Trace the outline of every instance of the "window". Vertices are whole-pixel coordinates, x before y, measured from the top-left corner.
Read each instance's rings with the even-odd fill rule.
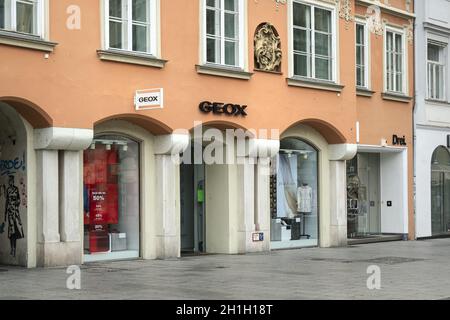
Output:
[[[368,49],[369,51],[368,44],[368,37],[366,25],[362,23],[356,23],[356,83],[357,87],[361,87],[366,88],[369,86],[368,82],[369,76]]]
[[[0,0],[0,29],[4,29],[5,27],[5,0]]]
[[[42,0],[0,0],[0,29],[17,32],[41,36],[42,27],[40,25],[43,20]]]
[[[106,0],[106,9],[107,16],[106,31],[107,45],[108,49],[116,49],[151,54],[156,55],[156,0]]]
[[[236,67],[244,68],[244,45],[243,41],[244,37],[243,23],[244,19],[243,8],[243,0],[204,0],[205,8],[205,15],[204,19],[205,31],[204,59],[206,63],[210,63]]]
[[[445,46],[432,43],[428,43],[427,64],[428,90],[428,99],[443,100],[445,99],[445,61],[444,63],[445,55]]]
[[[297,2],[293,2],[293,57],[294,75],[304,77],[325,80],[334,80],[333,63],[334,52],[333,47],[334,28],[333,25],[333,10],[305,4]]]
[[[84,226],[84,258],[86,262],[100,260],[137,258],[140,254],[140,174],[140,146],[138,142],[119,135],[96,136],[91,147],[84,151],[83,160],[84,166],[83,170]]]
[[[405,59],[404,41],[404,37],[403,33],[398,32],[389,30],[386,30],[385,38],[386,62],[386,91],[391,92],[400,93],[404,94],[406,86]]]
[[[276,249],[293,247],[318,246],[319,230],[319,217],[320,213],[319,202],[319,154],[315,147],[297,138],[285,138],[280,141],[280,153],[271,160],[270,193],[271,227],[270,234],[271,248]]]

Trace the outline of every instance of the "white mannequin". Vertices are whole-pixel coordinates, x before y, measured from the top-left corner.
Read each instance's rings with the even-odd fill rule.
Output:
[[[308,184],[304,183],[303,184],[303,185],[298,188],[297,191],[297,211],[301,213],[311,213],[312,211],[312,189]]]

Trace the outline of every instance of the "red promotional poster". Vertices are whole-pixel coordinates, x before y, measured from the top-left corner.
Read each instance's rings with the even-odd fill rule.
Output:
[[[108,184],[107,187],[107,200],[106,209],[108,213],[107,216],[108,216],[107,221],[108,224],[118,224],[118,188],[117,184]]]
[[[109,251],[109,248],[108,221],[107,198],[107,191],[105,185],[96,185],[96,187],[90,190],[90,230],[89,234],[90,244],[90,252],[104,252]]]
[[[106,150],[105,147],[99,146],[95,149],[90,149],[85,151],[84,160],[84,224],[89,226],[89,244],[91,253],[100,252],[106,252],[110,250],[109,235],[109,224],[118,224],[118,154],[117,150]]]

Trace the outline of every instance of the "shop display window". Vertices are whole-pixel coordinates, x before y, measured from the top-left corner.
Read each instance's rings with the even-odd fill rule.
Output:
[[[96,256],[100,259],[130,258],[139,256],[139,242],[140,236],[139,218],[140,214],[139,203],[139,144],[127,138],[112,136],[103,136],[95,139],[90,148],[85,151],[83,159],[84,167],[84,245],[85,255]],[[87,257],[87,260],[96,258]]]
[[[318,154],[316,149],[302,140],[295,138],[288,138],[281,141],[281,148],[279,154],[272,160],[270,185],[271,193],[271,238],[272,248],[300,247],[305,246],[318,246]]]

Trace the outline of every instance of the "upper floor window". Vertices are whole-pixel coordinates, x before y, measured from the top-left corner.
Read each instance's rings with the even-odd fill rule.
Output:
[[[385,38],[385,49],[386,53],[385,62],[385,85],[386,91],[404,94],[406,93],[406,53],[404,41],[404,33],[388,29],[386,29]]]
[[[427,68],[428,90],[428,98],[438,100],[445,100],[445,49],[446,49],[445,45],[440,45],[432,43],[428,43],[427,54]]]
[[[234,67],[244,68],[244,0],[204,0],[204,54],[204,62]]]
[[[41,36],[42,31],[43,9],[42,11],[43,0],[0,0],[0,29],[34,35]]]
[[[107,17],[105,37],[106,35],[106,45],[108,49],[116,49],[156,55],[156,4],[156,0],[106,0],[105,5],[105,10]]]
[[[368,37],[367,28],[366,24],[357,21],[356,26],[356,83],[357,87],[368,88],[369,84],[368,85],[369,79],[369,69],[368,52],[369,51],[368,44]]]
[[[333,44],[335,40],[334,13],[334,9],[312,5],[300,2],[293,2],[293,58],[294,76],[298,76],[322,80],[334,81],[335,75],[334,69],[335,51]]]

